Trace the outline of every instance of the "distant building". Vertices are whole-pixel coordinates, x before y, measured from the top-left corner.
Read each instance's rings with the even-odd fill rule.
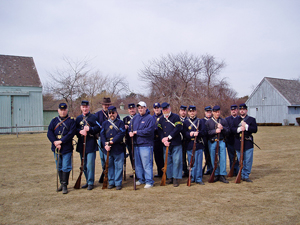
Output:
[[[19,126],[39,126],[43,125],[43,114],[42,91],[42,85],[37,71],[32,57],[0,55],[0,100],[1,104],[0,113],[1,118],[0,123],[0,127],[10,127],[18,125]],[[32,131],[43,130],[42,126],[33,128],[26,128],[18,129],[18,131]],[[15,129],[0,129],[0,133],[7,132],[15,132]]]
[[[250,96],[246,103],[248,107],[248,114],[256,118],[257,123],[280,123],[283,125],[289,125],[293,124],[298,125],[295,118],[300,117],[300,82],[296,80],[279,79],[275,78],[265,77],[256,88]]]

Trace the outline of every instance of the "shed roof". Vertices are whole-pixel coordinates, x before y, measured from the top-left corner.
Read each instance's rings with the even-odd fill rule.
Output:
[[[277,78],[265,77],[266,80],[281,94],[289,101],[291,105],[300,105],[300,82],[296,80],[292,80],[282,79]]]
[[[17,56],[1,55],[0,56],[0,86],[21,86],[38,87],[42,87],[42,85],[37,71],[32,57]]]

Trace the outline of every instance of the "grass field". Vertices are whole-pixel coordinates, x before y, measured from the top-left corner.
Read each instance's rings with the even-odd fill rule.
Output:
[[[182,180],[179,187],[175,188],[171,185],[159,187],[160,179],[155,179],[155,186],[150,189],[144,189],[143,186],[138,186],[138,190],[133,191],[132,179],[128,177],[131,171],[127,160],[127,181],[123,182],[123,187],[122,191],[110,190],[102,190],[99,182],[95,183],[95,189],[91,191],[83,189],[75,190],[73,187],[79,174],[80,159],[78,153],[74,152],[74,180],[70,178],[69,193],[65,195],[56,192],[56,172],[53,154],[50,150],[50,143],[45,134],[22,134],[18,138],[14,135],[0,135],[1,168],[0,217],[0,224],[300,224],[300,178],[299,174],[300,166],[300,127],[288,127],[259,127],[258,132],[254,137],[256,143],[260,146],[262,150],[255,148],[253,168],[250,177],[254,183],[243,182],[239,184],[234,183],[235,178],[229,178],[230,184],[219,183],[207,183],[209,176],[204,176],[204,186],[194,184],[190,187],[186,187],[186,179]],[[97,153],[96,166],[96,182],[101,174],[99,155]],[[83,175],[82,183],[86,182]]]

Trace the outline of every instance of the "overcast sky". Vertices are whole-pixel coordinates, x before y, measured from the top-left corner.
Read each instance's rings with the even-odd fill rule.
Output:
[[[175,54],[186,51],[191,54],[202,55],[207,53],[216,57],[219,61],[224,60],[227,65],[220,77],[226,77],[232,88],[237,91],[239,97],[251,94],[253,88],[266,76],[271,77],[291,79],[300,77],[300,0],[293,0],[225,0],[206,1],[202,0],[105,0],[0,0],[0,54],[9,55],[28,56],[33,57],[42,82],[46,84],[49,74],[64,66],[63,55],[76,61],[86,57],[90,59],[91,66],[105,74],[126,76],[132,90],[136,92],[143,92],[142,82],[138,80],[138,73],[149,60],[160,57],[169,53]]]

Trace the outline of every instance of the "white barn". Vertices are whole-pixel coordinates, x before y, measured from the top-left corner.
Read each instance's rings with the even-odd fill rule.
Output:
[[[291,125],[293,124],[298,125],[295,118],[300,117],[300,82],[296,80],[291,80],[265,77],[256,88],[250,96],[246,103],[248,107],[248,114],[251,116],[256,118],[257,123],[280,123],[283,125]]]

